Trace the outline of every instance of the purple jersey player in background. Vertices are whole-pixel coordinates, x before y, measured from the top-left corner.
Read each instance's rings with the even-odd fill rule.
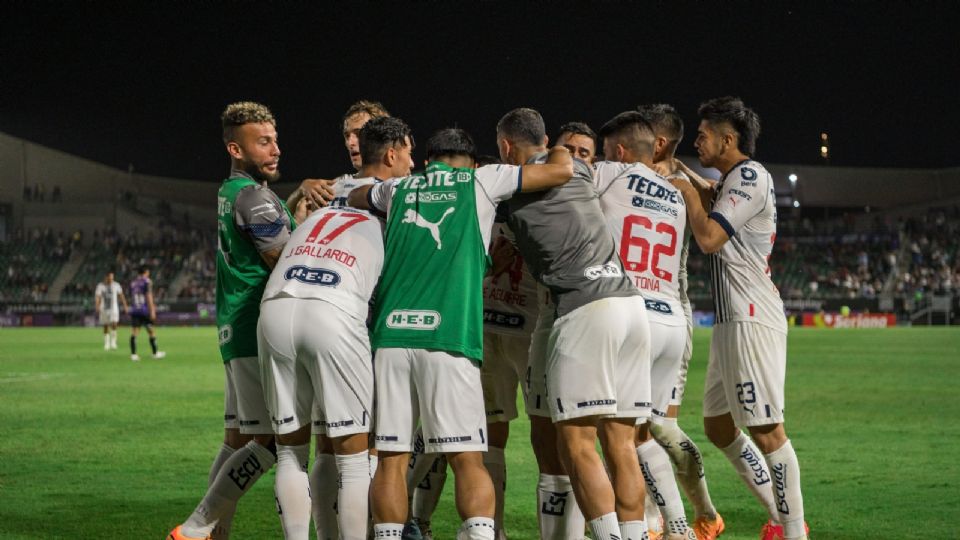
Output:
[[[149,335],[149,340],[153,353],[153,358],[164,358],[166,353],[158,349],[153,325],[156,318],[156,310],[152,290],[152,283],[149,277],[150,270],[144,266],[140,266],[138,277],[131,283],[130,288],[131,306],[130,310],[132,329],[132,333],[130,338],[131,360],[136,361],[140,360],[137,350],[136,340],[141,326],[145,326]]]

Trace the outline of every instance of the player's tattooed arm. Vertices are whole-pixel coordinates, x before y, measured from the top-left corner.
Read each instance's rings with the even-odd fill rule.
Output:
[[[549,150],[547,161],[543,164],[524,165],[521,170],[521,186],[520,190],[524,192],[544,190],[562,185],[569,181],[574,175],[574,163],[568,149],[562,146],[555,146]]]
[[[317,208],[325,207],[334,197],[334,188],[335,180],[321,179],[305,179],[297,189],[293,191],[286,201],[287,207],[291,209],[295,209],[302,199],[306,199]]]
[[[680,191],[685,201],[688,221],[696,241],[702,251],[708,254],[718,252],[729,239],[729,236],[723,226],[715,220],[709,217],[700,194],[689,179],[679,176],[671,176],[666,179]]]

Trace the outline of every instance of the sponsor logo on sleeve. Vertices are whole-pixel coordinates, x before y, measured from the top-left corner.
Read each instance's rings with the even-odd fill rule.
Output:
[[[296,280],[302,283],[313,285],[334,286],[340,284],[341,278],[339,274],[330,270],[318,268],[312,268],[301,265],[296,265],[286,270],[283,277],[287,280]]]
[[[742,180],[749,181],[755,181],[757,177],[756,171],[751,168],[747,167],[742,167],[740,170]]]

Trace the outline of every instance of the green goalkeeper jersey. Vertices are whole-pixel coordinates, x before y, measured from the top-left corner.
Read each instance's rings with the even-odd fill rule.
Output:
[[[238,171],[234,171],[223,183],[218,193],[218,248],[217,252],[216,315],[221,356],[225,363],[235,358],[258,356],[256,332],[261,298],[271,271],[259,253],[283,247],[295,223],[289,211],[271,190]]]
[[[372,343],[374,348],[409,348],[441,350],[461,354],[478,362],[482,360],[482,332],[483,316],[482,281],[489,261],[479,222],[474,169],[453,168],[440,162],[431,162],[423,173],[392,181],[377,188],[393,189],[386,229],[384,265],[378,289]]]

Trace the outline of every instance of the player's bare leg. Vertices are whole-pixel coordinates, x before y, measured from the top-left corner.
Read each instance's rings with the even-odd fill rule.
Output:
[[[578,540],[583,539],[586,521],[574,495],[572,484],[561,462],[557,442],[557,430],[550,418],[530,414],[530,439],[539,470],[539,479],[537,489],[537,511],[541,540]]]
[[[488,472],[483,465],[483,452],[471,452],[446,453],[447,460],[455,474],[455,494],[456,506],[463,523],[457,535],[458,540],[493,540],[495,536],[494,520],[495,506],[495,499],[493,483]]]
[[[396,527],[402,528],[407,519],[408,507],[406,476],[410,456],[409,452],[391,452],[380,450],[378,467],[375,475],[371,483],[371,502],[374,524],[375,537],[380,537],[384,532]]]
[[[416,537],[414,527],[419,531],[422,537],[426,540],[432,539],[432,533],[431,522],[433,514],[438,505],[445,484],[447,473],[447,462],[444,454],[426,454],[422,429],[418,428],[415,437],[414,450],[411,456],[407,473],[407,491],[410,502],[410,511],[406,531]]]
[[[665,419],[659,423],[653,423],[650,427],[650,432],[662,446],[669,456],[675,467],[676,480],[693,507],[695,516],[694,527],[699,539],[713,540],[725,527],[712,502],[707,485],[703,464],[702,455],[696,445],[678,425],[679,406],[669,404]],[[648,525],[650,520],[648,515]]]
[[[564,468],[570,475],[576,497],[596,540],[618,540],[624,537],[618,522],[643,522],[643,500],[644,491],[638,463],[633,446],[633,420],[610,420],[600,430],[602,446],[610,468],[610,478],[595,448],[598,431],[596,417],[585,417],[557,422],[557,429],[559,454]],[[642,534],[636,534],[637,538],[641,538],[647,526],[642,523]],[[624,513],[618,517],[618,510]]]
[[[311,425],[308,423],[295,432],[277,435],[277,470],[275,478],[275,491],[277,507],[286,540],[307,540],[309,536],[311,505],[309,482],[307,472]]]
[[[807,538],[804,517],[803,500],[800,485],[800,470],[796,454],[782,424],[771,424],[762,426],[752,426],[748,428],[754,441],[763,455],[772,475],[772,488],[780,523],[783,527],[783,536],[786,540],[803,539]]]
[[[337,501],[339,491],[337,487],[338,474],[332,441],[326,435],[316,434],[315,461],[309,475],[310,488],[312,499],[312,514],[318,540],[338,540],[340,533],[337,517]]]

